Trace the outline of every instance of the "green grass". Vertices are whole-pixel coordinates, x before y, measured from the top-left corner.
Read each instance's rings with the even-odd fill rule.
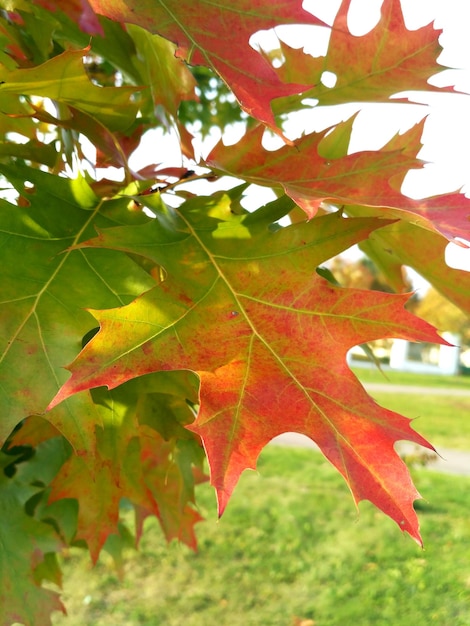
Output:
[[[213,491],[206,485],[199,488],[200,509],[209,520],[198,526],[200,549],[197,554],[177,544],[165,545],[156,524],[149,524],[142,542],[142,554],[128,554],[125,579],[120,583],[107,560],[100,561],[95,570],[90,569],[84,556],[74,554],[65,560],[66,581],[64,598],[71,616],[67,619],[57,614],[53,621],[55,626],[135,626],[291,626],[303,624],[307,626],[429,626],[468,626],[470,622],[470,548],[468,518],[470,503],[470,479],[445,476],[423,470],[413,472],[418,488],[428,501],[418,503],[426,551],[422,550],[392,522],[367,503],[361,503],[359,517],[343,480],[319,454],[309,451],[271,446],[263,452],[259,465],[259,473],[245,472],[222,520],[216,523]]]
[[[382,372],[374,367],[372,368],[352,368],[357,377],[364,383],[388,383],[419,386],[440,387],[445,387],[467,389],[470,391],[470,376],[454,376],[431,374],[418,374],[410,372],[402,372],[394,370],[385,370]]]
[[[470,395],[461,396],[425,394],[393,393],[371,390],[369,392],[380,405],[395,411],[412,419],[416,420],[413,425],[414,429],[424,436],[436,447],[463,450],[470,450]],[[392,371],[386,371],[385,374],[389,380],[385,379],[383,374],[376,369],[363,369],[357,368],[353,370],[362,383],[385,383],[424,387],[445,387],[451,389],[470,389],[470,376],[447,376],[431,375]]]
[[[140,553],[127,554],[125,579],[120,583],[110,562],[104,557],[92,571],[84,555],[75,551],[65,560],[65,600],[70,618],[54,617],[54,626],[110,625],[180,626],[298,626],[336,626],[352,624],[363,626],[424,626],[428,624],[462,626],[470,624],[470,549],[468,522],[470,499],[470,479],[414,470],[415,482],[427,501],[417,503],[426,550],[422,552],[409,538],[403,537],[395,525],[367,503],[361,503],[359,517],[343,480],[319,455],[305,450],[268,448],[261,457],[258,474],[245,473],[221,522],[215,522],[215,501],[209,486],[199,488],[199,506],[209,520],[198,527],[200,549],[197,555],[179,544],[166,545],[156,524],[149,522]],[[470,397],[371,392],[378,403],[416,420],[414,427],[438,447],[470,450]],[[393,384],[470,388],[470,378],[421,375],[391,371],[385,374]],[[363,382],[386,382],[381,372],[359,368],[356,373]]]
[[[395,394],[370,391],[371,396],[381,405],[414,420],[413,428],[426,438],[436,447],[470,451],[470,396],[448,396],[413,394]]]

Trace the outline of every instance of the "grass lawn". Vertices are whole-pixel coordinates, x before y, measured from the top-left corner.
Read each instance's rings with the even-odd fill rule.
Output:
[[[380,405],[395,411],[412,419],[416,419],[412,427],[424,436],[436,447],[470,451],[470,395],[461,396],[424,394],[390,393],[371,390],[369,392]],[[384,372],[392,384],[433,387],[440,386],[459,389],[465,388],[470,390],[470,376],[446,376],[430,375],[391,371]],[[353,370],[362,383],[382,383],[387,382],[382,373],[375,369],[357,369]]]
[[[370,391],[369,393],[380,405],[413,419],[413,428],[426,438],[437,448],[444,448],[470,451],[470,396],[447,396],[412,394],[395,394]]]
[[[428,501],[418,503],[422,531],[426,547],[424,552],[392,522],[366,502],[361,504],[359,517],[343,480],[318,453],[302,449],[274,447],[265,448],[259,463],[259,473],[245,472],[221,521],[216,523],[214,495],[208,484],[199,487],[199,507],[208,520],[198,526],[199,552],[195,553],[177,544],[166,546],[156,525],[150,523],[142,541],[142,552],[127,554],[125,579],[120,583],[108,560],[103,559],[93,571],[82,554],[73,552],[65,561],[65,598],[70,618],[54,617],[54,626],[135,626],[374,626],[468,626],[470,622],[470,534],[467,515],[470,508],[470,479],[445,476],[423,470],[413,471],[418,488]]]
[[[352,368],[356,376],[364,383],[370,382],[373,383],[386,383],[401,384],[419,386],[459,388],[470,390],[470,376],[454,376],[430,374],[418,374],[410,372],[402,372],[394,370],[386,370],[380,371],[375,367],[371,368]]]

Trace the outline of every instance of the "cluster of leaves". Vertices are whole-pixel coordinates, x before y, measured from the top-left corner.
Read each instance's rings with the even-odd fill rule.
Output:
[[[368,498],[420,543],[413,501],[418,497],[405,466],[393,448],[403,438],[430,447],[404,417],[376,405],[346,365],[346,351],[356,344],[387,337],[443,342],[433,327],[407,311],[402,265],[411,265],[461,309],[470,311],[468,274],[445,267],[444,250],[449,238],[469,236],[470,201],[456,193],[414,202],[399,191],[408,169],[417,168],[422,124],[392,138],[380,151],[348,153],[354,118],[292,142],[284,136],[279,119],[315,99],[318,108],[350,102],[383,103],[400,91],[432,88],[427,79],[437,72],[438,32],[430,25],[412,32],[405,29],[399,0],[384,0],[380,23],[364,37],[353,37],[347,27],[348,0],[343,0],[332,27],[301,8],[301,3],[241,0],[224,7],[202,0],[157,2],[98,0],[0,0],[0,170],[5,190],[0,205],[2,292],[0,508],[0,623],[49,624],[51,611],[64,610],[57,593],[41,586],[44,580],[61,586],[57,555],[67,545],[85,545],[95,562],[103,546],[117,550],[115,538],[127,536],[118,519],[122,502],[134,508],[138,538],[146,516],[157,515],[167,539],[177,538],[195,548],[194,526],[200,519],[195,503],[195,486],[204,479],[205,456],[222,513],[242,471],[254,467],[262,448],[276,435],[293,430],[311,437],[346,479],[356,502]],[[360,242],[396,294],[334,285],[314,270],[332,257]],[[301,24],[331,31],[327,53],[317,59],[279,41],[279,50],[257,51],[248,45],[251,34],[280,25]],[[178,135],[182,160],[168,168],[152,162],[166,159],[157,149],[144,169],[133,171],[128,161],[145,133],[154,127]],[[246,119],[249,130],[235,146],[218,145],[196,167],[191,132]],[[276,199],[248,214],[242,199],[252,182],[273,189]],[[192,179],[220,180],[227,173],[242,180],[228,191],[196,196]],[[284,147],[268,152],[261,143],[266,128],[285,139]],[[335,87],[323,86],[324,71],[337,75]],[[120,168],[122,177],[110,180],[110,167]],[[279,227],[279,219],[289,217],[290,226]]]

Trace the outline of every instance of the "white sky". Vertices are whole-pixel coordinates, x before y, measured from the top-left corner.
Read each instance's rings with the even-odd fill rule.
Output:
[[[443,71],[434,81],[438,85],[455,84],[457,89],[466,94],[413,94],[422,105],[407,105],[397,104],[364,106],[356,121],[352,139],[351,151],[380,148],[397,130],[405,130],[427,115],[423,137],[423,149],[418,156],[428,162],[423,169],[411,172],[407,175],[402,191],[415,198],[461,190],[470,196],[470,94],[470,38],[467,33],[470,22],[470,0],[402,0],[407,28],[414,29],[434,21],[435,27],[444,29],[440,39],[443,50],[439,60],[444,65],[459,69]],[[296,114],[286,133],[293,137],[322,128],[338,121],[338,108],[325,107],[323,114],[317,109]],[[353,0],[351,7],[350,24],[353,34],[360,35],[369,30],[378,20],[381,0]],[[341,0],[305,0],[304,7],[331,24]],[[304,31],[306,50],[314,55],[325,54],[327,40],[317,27],[307,27]],[[445,254],[448,265],[470,271],[470,250],[450,243]],[[289,45],[299,47],[303,32],[297,27],[281,27],[276,31]],[[148,164],[149,149],[155,155],[155,142],[164,139],[156,134],[147,138],[140,152],[139,165]],[[180,159],[176,143],[165,141],[165,155],[174,164]],[[215,136],[202,147],[205,154],[219,138]],[[345,105],[344,118],[349,117],[358,107]],[[265,47],[269,46],[269,37],[258,38]]]

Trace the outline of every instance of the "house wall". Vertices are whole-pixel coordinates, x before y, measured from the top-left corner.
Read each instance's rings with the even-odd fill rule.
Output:
[[[459,337],[450,333],[443,333],[442,336],[452,345],[436,345],[434,349],[435,351],[435,357],[428,362],[411,357],[412,345],[409,341],[398,339],[394,340],[390,355],[390,368],[402,371],[409,371],[419,373],[428,373],[453,375],[459,373],[459,361],[460,349],[458,345]]]
[[[426,344],[418,344],[400,339],[393,340],[390,355],[389,367],[396,370],[423,373],[450,375],[459,374],[459,360],[460,354],[459,337],[451,333],[442,333],[442,337],[452,345]],[[356,354],[360,355],[361,349],[357,347],[348,352],[347,361],[349,365],[360,366],[375,366],[369,361],[359,360],[354,358]]]

